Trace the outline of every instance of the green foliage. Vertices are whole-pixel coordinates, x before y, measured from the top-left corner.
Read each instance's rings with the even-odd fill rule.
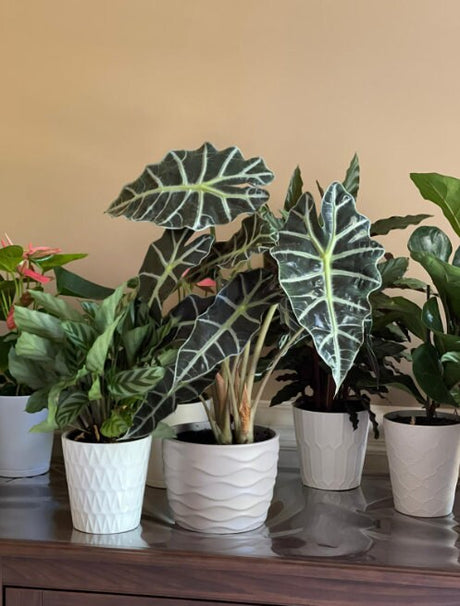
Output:
[[[431,279],[434,287],[427,288],[427,300],[423,308],[421,317],[424,328],[423,342],[413,353],[413,369],[415,378],[427,397],[426,408],[428,417],[434,417],[437,407],[441,404],[460,406],[460,374],[458,361],[460,357],[460,269],[458,261],[460,257],[458,249],[453,253],[453,246],[448,236],[437,226],[418,227],[412,235],[408,244],[412,258],[424,267]],[[423,198],[433,202],[439,206],[456,234],[460,236],[460,179],[433,173],[412,173],[410,177],[419,190]]]

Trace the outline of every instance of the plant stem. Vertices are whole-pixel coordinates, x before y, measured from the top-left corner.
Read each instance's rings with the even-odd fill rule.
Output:
[[[259,388],[256,395],[254,399],[251,399],[251,413],[252,419],[254,419],[256,411],[262,397],[263,393],[268,381],[277,365],[280,359],[286,354],[289,349],[295,342],[304,331],[301,327],[285,344],[278,352],[273,361],[270,368],[266,373],[263,379],[260,384]],[[248,390],[248,394],[250,393]]]
[[[279,304],[272,304],[265,317],[256,342],[250,366],[245,383],[246,383],[247,394],[252,406],[252,397],[253,389],[257,367],[262,351],[268,331],[271,322]]]

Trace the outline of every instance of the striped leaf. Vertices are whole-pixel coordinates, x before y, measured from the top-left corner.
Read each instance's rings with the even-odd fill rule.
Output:
[[[198,317],[188,338],[178,352],[175,370],[167,369],[165,376],[153,390],[135,418],[128,435],[140,436],[151,432],[157,422],[173,411],[177,402],[190,400],[213,381],[216,370],[224,359],[240,353],[251,338],[257,332],[265,313],[271,305],[277,302],[279,295],[273,286],[272,274],[262,269],[258,269],[239,274],[221,290],[207,310]]]
[[[124,216],[135,221],[149,221],[166,228],[175,229],[191,228],[194,232],[213,225],[229,223],[242,213],[253,213],[268,200],[269,194],[263,187],[272,181],[273,175],[261,158],[251,158],[246,161],[237,147],[232,147],[219,151],[208,142],[198,149],[190,151],[170,151],[160,163],[147,166],[143,173],[133,182],[124,187],[118,198],[112,203],[107,212],[113,216]]]
[[[27,331],[41,337],[44,337],[56,342],[62,341],[64,337],[64,332],[62,329],[60,321],[56,317],[49,314],[19,306],[16,306],[14,313],[14,321],[19,330],[23,331]]]
[[[38,306],[42,308],[50,314],[62,320],[72,320],[79,321],[80,315],[78,311],[72,307],[61,298],[59,298],[48,293],[32,290],[30,294]]]
[[[56,422],[60,428],[65,428],[74,423],[74,422],[80,414],[89,404],[88,394],[80,391],[72,391],[68,392],[63,392],[60,397],[59,400],[55,418]]]
[[[358,194],[360,182],[360,171],[359,160],[357,154],[355,154],[352,159],[350,164],[347,170],[345,178],[343,182],[343,186],[348,193],[356,200]]]
[[[143,396],[163,378],[165,372],[164,368],[151,366],[123,371],[116,374],[109,385],[109,390],[114,399],[118,400],[135,396]]]
[[[380,245],[369,237],[370,222],[357,212],[354,199],[341,184],[334,182],[327,190],[322,201],[320,217],[318,218],[312,197],[305,193],[290,212],[284,228],[280,231],[279,245],[271,251],[279,266],[280,282],[289,299],[298,323],[310,333],[318,353],[330,368],[338,391],[364,340],[364,324],[370,313],[369,294],[380,287],[381,278],[377,263],[384,251]]]
[[[163,305],[168,296],[173,292],[185,271],[199,264],[203,258],[208,255],[213,240],[212,236],[203,235],[191,241],[190,238],[194,232],[187,229],[182,230],[166,230],[160,239],[152,243],[149,247],[139,273],[140,286],[139,293],[141,300],[147,303],[154,317],[161,318]]]
[[[65,333],[68,340],[79,349],[86,352],[91,346],[97,337],[98,335],[97,331],[90,325],[81,321],[79,322],[72,322],[68,321],[62,323],[62,328]]]

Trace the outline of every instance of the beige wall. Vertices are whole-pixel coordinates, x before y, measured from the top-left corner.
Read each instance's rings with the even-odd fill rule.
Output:
[[[458,59],[458,28],[460,4],[455,0],[123,0],[0,0],[1,37],[0,170],[2,191],[0,232],[6,231],[17,243],[35,242],[90,253],[90,258],[74,266],[91,278],[114,285],[136,272],[153,228],[102,214],[124,183],[138,175],[146,163],[157,161],[171,148],[195,148],[207,139],[219,147],[238,144],[246,155],[263,155],[278,177],[271,188],[273,205],[279,204],[292,169],[299,162],[308,184],[341,178],[352,153],[359,152],[362,168],[361,209],[372,218],[397,213],[420,212],[432,207],[420,200],[407,175],[411,171],[435,170],[460,176],[458,145],[460,140]],[[403,253],[405,238],[398,235],[391,247]]]

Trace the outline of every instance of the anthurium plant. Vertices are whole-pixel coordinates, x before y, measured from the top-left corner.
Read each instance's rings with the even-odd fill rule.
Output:
[[[83,258],[87,255],[81,253],[71,254],[63,254],[61,249],[42,246],[33,246],[29,244],[26,248],[15,244],[6,236],[1,240],[0,257],[0,321],[3,325],[3,333],[0,337],[0,395],[17,395],[29,393],[27,386],[17,382],[9,372],[8,361],[8,353],[15,343],[17,338],[17,327],[15,321],[15,307],[35,307],[35,302],[32,296],[33,291],[42,291],[46,284],[55,279],[55,275],[49,275],[51,271],[55,272],[60,270],[67,271],[62,267],[72,261]]]
[[[422,266],[430,276],[433,286],[427,289],[427,299],[423,307],[421,317],[424,328],[423,343],[413,351],[413,371],[417,382],[426,395],[425,409],[428,423],[436,423],[437,409],[440,405],[448,405],[457,408],[460,403],[460,246],[455,251],[448,235],[437,226],[421,226],[412,234],[408,244],[411,257]],[[424,198],[439,206],[456,235],[460,237],[460,179],[435,173],[412,173],[410,177]]]
[[[132,432],[144,431],[174,409],[178,394],[184,402],[185,391],[193,400],[216,378],[213,390],[214,404],[208,412],[218,441],[251,442],[255,408],[261,392],[253,393],[259,359],[267,343],[275,353],[265,369],[262,386],[282,355],[307,334],[321,359],[330,368],[336,393],[351,368],[364,339],[371,310],[368,298],[371,292],[380,288],[382,278],[377,266],[384,249],[370,237],[370,221],[357,212],[352,190],[359,175],[356,162],[350,167],[344,185],[334,182],[325,190],[318,214],[312,195],[303,192],[300,171],[295,170],[281,217],[277,217],[267,206],[268,193],[264,188],[274,177],[261,158],[245,160],[236,146],[219,151],[207,142],[198,150],[170,152],[159,164],[149,165],[137,179],[125,187],[107,211],[114,216],[122,215],[132,220],[149,221],[164,228],[164,234],[158,242],[152,244],[140,272],[141,292],[153,316],[158,315],[164,285],[172,283],[177,291],[185,282],[192,285],[208,278],[217,284],[213,294],[206,296],[188,295],[181,303],[186,306],[193,302],[198,311],[189,335],[179,349],[175,364],[150,394],[134,420]],[[231,222],[242,214],[248,215],[229,241],[218,241],[215,227]],[[189,270],[178,259],[190,258],[185,250],[178,255],[177,241],[200,250]],[[169,261],[164,283],[159,280],[155,266],[161,256]],[[273,321],[280,327],[278,340],[266,339]],[[251,269],[258,253],[266,258],[265,268]]]

